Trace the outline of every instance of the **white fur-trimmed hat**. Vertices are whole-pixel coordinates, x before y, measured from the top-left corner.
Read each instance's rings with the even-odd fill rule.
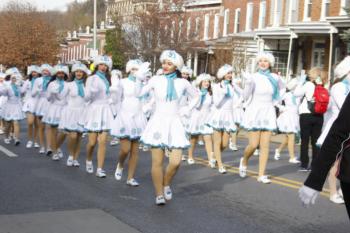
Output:
[[[223,79],[225,75],[229,73],[229,72],[233,72],[233,67],[230,65],[226,64],[221,67],[219,69],[217,73],[217,78],[219,79]]]
[[[196,79],[196,85],[199,86],[199,84],[203,81],[207,81],[205,80],[210,81],[212,81],[212,76],[208,74],[204,73],[200,74]]]
[[[117,77],[119,79],[123,78],[122,77],[122,72],[120,70],[116,69],[115,69],[111,71],[111,77]]]
[[[275,62],[275,58],[272,53],[266,52],[261,52],[257,54],[256,59],[257,64],[261,59],[265,59],[268,60],[271,67],[274,67]]]
[[[183,66],[182,70],[181,68],[181,73],[185,73],[189,75],[191,78],[193,73],[192,69],[186,66]]]
[[[94,62],[94,66],[96,67],[101,64],[106,64],[104,65],[108,66],[109,70],[113,69],[112,68],[113,63],[111,58],[108,56],[104,55],[100,55],[100,56],[95,57]]]
[[[42,64],[40,68],[41,72],[39,73],[41,73],[45,70],[49,71],[50,73],[50,75],[54,75],[54,69],[51,65],[47,64]]]
[[[19,70],[15,67],[14,67],[7,69],[5,72],[6,76],[10,75],[11,76],[16,74],[20,74]]]
[[[69,69],[68,66],[63,65],[59,64],[55,66],[54,67],[54,74],[57,74],[58,72],[62,72],[66,74],[68,77],[69,73]]]
[[[33,72],[39,73],[40,75],[41,71],[41,70],[39,66],[35,65],[30,65],[32,66],[28,66],[27,71],[27,75],[29,75]]]
[[[299,82],[297,78],[294,78],[292,79],[288,82],[286,86],[287,90],[292,91],[297,87],[298,83]]]
[[[140,66],[143,62],[139,59],[131,59],[133,60],[129,60],[126,65],[126,73],[132,72],[130,71],[133,69],[139,69]]]
[[[334,71],[335,79],[339,79],[342,78],[350,72],[350,56],[347,56],[337,65]]]
[[[87,68],[85,64],[79,63],[77,63],[73,65],[72,68],[72,72],[75,72],[79,70],[84,72],[88,75],[92,74],[91,73],[91,71]]]
[[[177,68],[179,70],[181,70],[184,64],[183,57],[174,50],[166,50],[164,51],[163,51],[160,57],[160,62],[163,63],[163,61],[168,60],[172,62]]]

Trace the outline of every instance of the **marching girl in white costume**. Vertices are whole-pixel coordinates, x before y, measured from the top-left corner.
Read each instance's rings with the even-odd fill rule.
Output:
[[[66,90],[65,94],[67,103],[63,109],[60,120],[59,127],[60,130],[68,132],[68,146],[69,156],[65,165],[70,166],[79,167],[78,157],[80,152],[80,148],[82,136],[84,129],[80,124],[79,126],[79,121],[84,114],[85,104],[85,90],[84,85],[86,81],[87,76],[90,72],[87,67],[83,64],[74,64],[72,68],[72,73],[71,82],[66,83]]]
[[[320,136],[317,141],[317,146],[322,146],[323,143],[328,133],[334,122],[338,116],[341,109],[346,98],[350,91],[350,56],[347,56],[343,61],[338,64],[334,71],[335,77],[335,84],[331,87],[330,94],[330,102],[326,113],[324,118],[325,120],[323,124],[322,131]],[[329,173],[328,179],[330,190],[330,200],[336,204],[340,204],[344,203],[343,197],[337,190],[337,179],[336,174],[338,169],[339,161],[336,161]]]
[[[41,72],[40,67],[35,65],[33,65],[28,67],[27,74],[28,74],[28,78],[25,82],[22,88],[24,89],[26,94],[25,95],[23,106],[23,112],[25,112],[27,117],[27,121],[28,129],[27,134],[28,140],[26,146],[26,148],[32,148],[34,142],[34,147],[38,148],[40,147],[37,141],[38,139],[38,127],[35,114],[36,105],[37,105],[39,99],[39,95],[33,92],[34,88],[35,81],[39,78],[40,78]]]
[[[112,102],[111,106],[113,114],[114,115],[116,115],[118,111],[118,107],[120,107],[120,101],[121,96],[117,93],[111,93],[111,102]],[[116,85],[118,85],[123,76],[121,71],[119,70],[112,70],[111,73],[111,82],[114,83],[119,83]],[[119,139],[116,137],[112,137],[110,144],[112,146],[118,145],[119,143]],[[118,88],[119,90],[119,87]]]
[[[2,113],[4,104],[7,102],[7,97],[5,96],[0,96],[0,134],[4,134],[4,123],[2,117]],[[0,85],[4,84],[5,79],[6,75],[5,73],[0,72]]]
[[[110,102],[111,89],[110,88],[109,71],[112,67],[112,60],[107,56],[99,56],[94,59],[95,70],[92,76],[88,77],[85,87],[85,100],[90,103],[86,107],[84,116],[80,123],[88,133],[89,137],[87,147],[86,171],[92,174],[94,170],[92,160],[93,152],[96,145],[98,143],[96,176],[102,178],[106,177],[105,171],[103,169],[105,159],[106,147],[108,133],[112,127],[113,114],[111,109]]]
[[[204,141],[210,167],[215,168],[216,161],[213,157],[212,153],[213,149],[213,144],[212,139],[213,129],[207,125],[207,119],[210,114],[213,103],[213,97],[212,93],[211,84],[212,77],[208,74],[201,74],[196,78],[196,83],[199,89],[200,94],[200,98],[196,101],[195,106],[191,114],[187,127],[187,131],[191,136],[190,142],[191,146],[189,149],[189,154],[188,163],[193,165],[194,161],[193,154],[196,144],[199,139],[199,136],[203,136]]]
[[[179,104],[180,98],[184,92],[192,97],[197,97],[197,92],[188,81],[181,78],[179,70],[183,67],[183,59],[179,54],[171,50],[165,50],[161,55],[160,59],[164,74],[160,76],[156,76],[150,79],[149,83],[143,87],[140,96],[152,91],[154,95],[156,109],[148,123],[142,135],[141,140],[142,143],[151,147],[152,161],[152,175],[156,196],[156,204],[161,205],[165,204],[165,200],[172,200],[172,192],[170,187],[172,180],[176,173],[180,165],[182,157],[182,150],[190,146],[185,129],[181,121]],[[170,149],[169,162],[164,175],[163,170],[163,162],[165,149]],[[142,74],[149,72],[142,65],[139,71]],[[144,75],[136,75],[138,79]]]
[[[274,105],[278,103],[281,93],[284,88],[284,85],[281,79],[275,74],[271,73],[271,69],[274,65],[275,60],[272,54],[263,52],[257,55],[256,61],[258,62],[258,72],[251,75],[243,72],[243,78],[245,78],[244,98],[247,99],[251,98],[251,101],[247,107],[243,117],[242,127],[249,131],[248,137],[249,139],[249,143],[244,152],[244,156],[240,161],[240,176],[245,178],[247,170],[247,165],[250,158],[258,146],[260,147],[258,182],[266,183],[270,183],[270,179],[265,174],[266,167],[269,153],[269,145],[272,132],[277,130],[276,115]]]
[[[287,91],[281,98],[281,102],[283,101],[285,105],[279,104],[278,107],[281,113],[277,119],[277,125],[279,133],[285,134],[285,138],[279,147],[275,150],[275,154],[274,159],[279,161],[280,157],[280,154],[284,147],[288,145],[289,157],[290,155],[289,163],[297,164],[301,162],[295,158],[295,154],[294,150],[295,146],[295,135],[300,131],[299,116],[298,110],[300,102],[300,99],[296,97],[293,93],[299,81],[295,78],[288,82],[286,87]]]
[[[121,80],[118,91],[121,95],[121,107],[119,108],[118,115],[114,120],[112,124],[111,135],[119,138],[120,142],[120,148],[119,157],[116,168],[115,175],[116,180],[121,180],[125,161],[129,155],[127,184],[134,187],[139,186],[139,184],[134,177],[138,161],[139,145],[139,140],[147,122],[146,118],[142,110],[142,104],[138,94],[139,88],[137,85],[135,74],[142,63],[139,59],[131,60],[126,64],[126,72],[129,77]]]
[[[47,97],[48,103],[47,110],[42,120],[48,127],[47,134],[50,147],[53,153],[52,160],[57,161],[63,156],[62,151],[58,149],[63,142],[65,138],[65,134],[61,132],[58,132],[58,126],[60,122],[61,116],[62,111],[67,102],[65,97],[67,91],[66,82],[65,82],[68,78],[69,73],[69,69],[67,66],[59,65],[54,66],[55,74],[51,80],[48,85],[47,92]]]
[[[20,143],[19,137],[20,131],[20,127],[19,122],[25,118],[24,114],[22,110],[21,96],[23,93],[20,87],[17,83],[21,80],[22,77],[17,68],[11,68],[6,71],[7,77],[10,77],[10,83],[2,83],[0,87],[0,96],[7,96],[7,102],[3,105],[2,118],[5,122],[5,137],[4,141],[6,144],[10,144],[10,130],[13,125],[15,145],[18,146]]]
[[[42,119],[46,112],[48,108],[47,91],[48,85],[51,79],[51,77],[54,73],[54,68],[47,64],[43,64],[40,69],[41,69],[41,74],[43,75],[39,78],[37,78],[34,84],[32,92],[32,96],[39,96],[39,97],[35,110],[36,119],[38,127],[39,135],[39,140],[41,148],[40,147],[39,153],[44,155],[45,151],[45,125],[42,121]],[[47,155],[50,155],[52,152],[50,148],[49,147],[49,143],[48,141],[46,142],[47,146]]]
[[[226,64],[220,68],[217,73],[217,77],[220,82],[213,86],[213,95],[214,107],[211,115],[209,118],[208,125],[214,129],[213,137],[214,147],[214,152],[215,158],[218,164],[219,171],[221,174],[225,174],[226,170],[222,162],[221,154],[227,147],[229,143],[230,133],[236,132],[237,128],[234,121],[233,110],[234,103],[233,100],[234,87],[232,84],[232,74],[233,70],[232,66]]]

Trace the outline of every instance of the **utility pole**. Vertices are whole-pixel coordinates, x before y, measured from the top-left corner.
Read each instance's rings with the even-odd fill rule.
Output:
[[[97,3],[96,1],[98,0],[94,0],[94,27],[93,42],[93,47],[95,52],[96,52],[97,36]]]

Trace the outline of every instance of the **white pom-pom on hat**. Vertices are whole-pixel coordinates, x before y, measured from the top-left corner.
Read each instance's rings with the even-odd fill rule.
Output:
[[[32,66],[28,66],[27,71],[27,75],[29,75],[33,72],[39,73],[40,75],[41,71],[41,70],[39,66],[35,65],[30,65]]]
[[[173,50],[167,50],[163,51],[160,57],[160,62],[162,63],[166,60],[168,60],[172,62],[177,68],[179,70],[181,70],[184,64],[184,62],[182,56],[175,51]]]
[[[231,72],[233,72],[233,67],[230,65],[226,64],[221,67],[219,69],[217,73],[217,78],[219,79],[223,79],[225,75]]]
[[[189,75],[191,78],[193,73],[192,69],[186,66],[183,66],[182,70],[181,68],[181,73],[185,73]]]
[[[208,74],[204,73],[200,74],[196,79],[196,85],[199,86],[199,84],[203,81],[212,81],[212,76]]]
[[[140,66],[143,62],[139,59],[132,59],[134,60],[129,60],[126,65],[126,73],[132,72],[130,71],[133,69],[139,69]]]
[[[261,59],[265,59],[268,60],[268,61],[270,65],[270,67],[274,67],[275,62],[275,58],[272,53],[266,52],[261,52],[257,54],[256,59],[257,64]]]
[[[54,75],[54,69],[51,65],[47,64],[42,64],[40,68],[41,69],[41,73],[45,70],[49,71],[50,75]]]
[[[85,64],[79,63],[77,63],[72,66],[72,71],[73,73],[79,70],[82,71],[88,75],[92,74],[91,73],[91,71],[87,68]]]
[[[107,66],[108,66],[109,70],[113,69],[112,68],[112,63],[113,65],[112,59],[108,56],[104,55],[100,55],[100,56],[95,57],[94,62],[94,66],[97,67],[98,65],[103,64]]]
[[[63,65],[59,64],[55,66],[54,67],[54,73],[57,74],[58,72],[62,72],[68,76],[69,76],[69,70],[68,66]]]

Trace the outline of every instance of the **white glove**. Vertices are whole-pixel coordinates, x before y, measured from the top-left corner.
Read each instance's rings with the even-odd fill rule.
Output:
[[[299,198],[301,199],[303,206],[307,208],[308,206],[309,208],[310,204],[314,205],[319,193],[318,191],[304,185],[299,189]]]
[[[241,75],[243,79],[245,84],[249,84],[253,82],[251,81],[253,81],[251,76],[248,72],[242,71],[241,70]]]
[[[120,81],[121,80],[117,77],[119,76],[112,76],[111,79],[111,86],[113,87],[117,87],[119,85]]]
[[[150,71],[150,67],[149,69],[150,64],[149,62],[145,62],[141,64],[139,69],[138,70],[135,74],[135,76],[138,80],[142,82],[147,76]]]

